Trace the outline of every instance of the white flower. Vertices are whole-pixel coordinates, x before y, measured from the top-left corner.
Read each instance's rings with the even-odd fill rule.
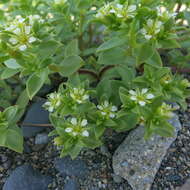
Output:
[[[52,112],[61,105],[61,95],[58,93],[52,93],[48,95],[48,100],[44,105],[45,108],[50,112]]]
[[[23,45],[19,46],[19,48],[20,51],[24,51],[28,48],[27,47],[26,45]]]
[[[113,118],[117,115],[114,113],[118,110],[116,106],[112,106],[111,103],[110,105],[108,101],[104,101],[101,105],[97,105],[97,109],[98,109],[100,114],[105,118]]]
[[[20,28],[16,28],[16,29],[12,31],[17,35],[19,35],[21,32]]]
[[[69,133],[74,136],[80,135],[81,136],[87,137],[89,136],[89,132],[87,131],[86,127],[88,123],[89,122],[85,119],[78,119],[74,117],[70,119],[69,124],[69,128],[68,126],[65,130],[65,132]]]
[[[150,100],[154,98],[155,97],[152,93],[148,93],[148,89],[146,88],[144,88],[140,91],[138,88],[136,91],[132,90],[129,90],[130,98],[131,100],[136,102],[137,103],[141,106],[145,106],[147,104],[145,103],[150,103]]]
[[[130,5],[128,8],[128,12],[134,12],[137,8],[137,6],[135,5]]]
[[[160,21],[155,21],[151,19],[148,19],[146,27],[145,25],[140,31],[140,33],[144,35],[145,39],[149,40],[158,34],[161,30],[163,23]]]
[[[84,102],[89,99],[89,95],[86,93],[84,89],[80,88],[73,88],[72,90],[71,88],[70,94],[71,98],[77,102],[79,104],[83,103]]]

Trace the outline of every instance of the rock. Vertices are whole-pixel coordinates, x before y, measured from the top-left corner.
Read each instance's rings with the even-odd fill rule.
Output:
[[[60,159],[55,160],[55,167],[62,175],[73,176],[81,178],[87,177],[86,176],[88,172],[88,169],[86,163],[80,159],[77,159],[73,160],[69,157],[65,157]]]
[[[66,183],[64,186],[64,190],[79,190],[79,185],[77,181],[73,179],[71,179],[67,182]]]
[[[42,99],[32,104],[27,113],[23,121],[23,124],[25,123],[25,124],[29,123],[30,124],[48,124],[49,122],[49,112],[45,110],[42,106],[46,101],[45,99]],[[44,130],[47,127],[36,126],[24,125],[22,125],[22,128],[24,137],[32,137],[36,135],[38,133]]]
[[[190,179],[188,179],[185,184],[181,187],[176,188],[176,190],[190,190]]]
[[[42,175],[37,171],[36,171],[29,165],[24,165],[19,167],[14,170],[6,181],[3,187],[3,190],[46,190],[48,189],[48,185],[50,184],[52,180],[51,177]]]
[[[112,173],[112,177],[115,183],[122,183],[123,182],[123,178],[120,177],[120,176],[113,174]]]
[[[48,134],[46,133],[40,133],[42,134],[37,134],[35,138],[35,143],[36,145],[47,144],[49,140]]]
[[[126,179],[133,189],[134,190],[149,190],[154,180],[155,176],[166,153],[172,142],[176,139],[178,131],[181,129],[181,125],[179,121],[178,116],[175,115],[169,122],[174,126],[175,130],[175,136],[171,138],[164,138],[156,135],[152,136],[149,140],[145,141],[143,137],[144,135],[144,127],[139,127],[131,132],[124,141],[119,147],[114,154],[113,159],[113,167],[115,174],[120,176]]]
[[[109,158],[111,158],[111,153],[109,151],[107,146],[103,145],[100,147],[100,149],[101,153]]]

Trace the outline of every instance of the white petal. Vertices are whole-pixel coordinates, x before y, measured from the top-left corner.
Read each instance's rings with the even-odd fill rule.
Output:
[[[21,45],[19,48],[20,51],[23,51],[27,49],[27,46],[25,45]]]
[[[77,103],[81,104],[83,102],[81,100],[77,100],[76,99]]]
[[[48,106],[52,105],[51,104],[51,102],[47,102],[43,105]]]
[[[15,38],[10,38],[9,41],[10,42],[15,45],[16,43],[17,45],[18,40]]]
[[[147,22],[147,25],[150,27],[154,26],[153,25],[153,20],[149,19]]]
[[[53,93],[52,93],[48,96],[52,99],[56,98],[55,97],[55,94]]]
[[[134,95],[138,94],[133,90],[131,90],[130,89],[129,94]]]
[[[84,95],[83,98],[83,100],[87,100],[89,97],[89,95]]]
[[[77,135],[77,132],[74,132],[72,133],[74,137],[75,136]]]
[[[86,130],[82,132],[82,136],[88,137],[89,136],[89,132]]]
[[[147,33],[147,31],[143,28],[139,31],[144,35],[148,34]]]
[[[36,38],[34,37],[30,37],[29,39],[29,43],[32,43],[36,41]]]
[[[31,28],[31,26],[25,26],[25,32],[26,34],[30,34]]]
[[[146,102],[142,101],[137,102],[142,106],[145,106],[146,104]]]
[[[103,107],[101,105],[97,105],[97,107],[99,110],[103,110]]]
[[[152,94],[147,94],[146,98],[149,99],[153,99],[154,97],[154,95]]]
[[[122,18],[123,18],[123,15],[119,14],[117,14],[117,17]]]
[[[147,93],[148,89],[147,88],[143,88],[141,92],[143,94]]]
[[[109,114],[110,118],[114,118],[115,116],[115,114],[111,113]]]
[[[136,5],[130,5],[128,8],[129,13],[130,12],[134,12],[136,9]]]
[[[105,112],[101,112],[102,115],[106,115],[106,113]]]
[[[118,110],[116,106],[112,106],[111,111],[114,112]]]
[[[83,119],[81,123],[81,126],[86,126],[88,123],[86,119]]]
[[[73,125],[77,125],[77,119],[76,118],[72,118],[71,121],[71,122]]]
[[[109,106],[109,102],[108,101],[104,101],[104,107],[108,107]]]
[[[133,100],[137,100],[137,97],[135,96],[131,96],[130,99]]]
[[[123,5],[121,4],[117,4],[116,7],[120,9],[124,8],[123,7]]]
[[[71,128],[67,128],[66,127],[65,132],[69,133],[73,131],[73,129]]]
[[[149,40],[152,38],[152,35],[145,35],[145,37],[148,41]]]
[[[62,102],[58,100],[55,105],[58,107],[61,103]]]
[[[49,113],[50,112],[53,112],[54,108],[54,106],[53,108],[52,106],[48,108]]]
[[[13,32],[18,35],[22,32],[21,31],[19,28],[16,28]]]
[[[117,12],[113,9],[112,9],[108,12],[112,13],[116,13]]]

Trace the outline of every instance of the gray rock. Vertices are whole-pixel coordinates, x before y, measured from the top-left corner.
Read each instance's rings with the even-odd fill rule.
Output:
[[[77,181],[73,179],[71,179],[67,182],[66,183],[64,186],[64,190],[79,190],[79,188],[80,190],[79,185]]]
[[[19,167],[14,170],[6,181],[4,187],[3,185],[3,190],[46,190],[48,189],[48,185],[50,184],[52,180],[51,177],[42,175],[37,171],[36,171],[29,165],[24,165]]]
[[[42,99],[32,104],[27,113],[23,121],[23,124],[45,124],[49,123],[49,112],[47,111],[42,107],[43,105],[46,101],[45,99]],[[47,127],[36,126],[26,125],[22,125],[22,128],[24,137],[32,137],[36,135],[38,133],[44,130]]]
[[[176,188],[176,190],[190,190],[190,179],[188,179],[185,184],[181,187]]]
[[[131,132],[124,141],[119,147],[114,154],[113,159],[113,167],[115,174],[120,176],[126,179],[133,189],[134,190],[149,190],[154,180],[155,176],[166,153],[172,142],[176,139],[178,131],[181,129],[181,125],[179,121],[178,116],[175,115],[169,122],[174,126],[175,130],[175,136],[171,138],[164,138],[156,135],[152,136],[149,140],[145,141],[143,137],[144,135],[144,127],[139,127]]]
[[[55,160],[55,168],[63,175],[71,176],[75,176],[80,178],[84,178],[87,174],[88,173],[88,169],[85,162],[79,159],[72,160],[70,157],[66,157],[59,159]]]
[[[35,143],[36,145],[47,144],[49,140],[48,134],[46,133],[40,133],[42,134],[37,134],[35,138]]]

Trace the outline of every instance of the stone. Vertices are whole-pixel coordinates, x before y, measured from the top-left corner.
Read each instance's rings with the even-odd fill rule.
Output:
[[[27,125],[23,125],[24,124],[49,124],[49,112],[44,109],[43,106],[43,105],[46,101],[45,99],[41,99],[36,102],[32,104],[27,112],[22,124],[22,129],[24,137],[32,137],[36,135],[38,133],[46,129],[46,127],[36,126]]]
[[[79,190],[79,188],[80,190],[79,185],[77,181],[73,179],[68,179],[70,180],[66,182],[64,186],[64,190]]]
[[[87,177],[86,176],[88,173],[88,169],[86,164],[83,160],[79,159],[72,160],[70,157],[63,157],[65,158],[57,159],[56,158],[54,165],[55,163],[55,167],[62,175],[73,176],[81,178]]]
[[[149,190],[154,180],[156,174],[164,157],[166,154],[168,149],[172,143],[176,139],[178,131],[182,128],[177,115],[176,115],[169,121],[175,129],[175,136],[170,138],[164,138],[157,135],[152,136],[149,140],[145,141],[143,137],[144,135],[144,127],[141,126],[135,129],[131,132],[129,134],[124,141],[118,148],[115,152],[113,158],[113,167],[115,174],[120,176],[127,180],[133,189],[134,190]]]
[[[37,134],[35,138],[35,144],[38,145],[47,144],[49,142],[49,138],[47,133],[40,133],[42,134]]]
[[[16,168],[10,175],[6,181],[3,187],[3,190],[47,190],[48,188],[48,186],[52,181],[51,177],[42,175],[37,171],[36,171],[29,165],[27,164]]]
[[[176,190],[190,190],[190,179],[188,179],[185,184],[181,187],[177,187]]]

